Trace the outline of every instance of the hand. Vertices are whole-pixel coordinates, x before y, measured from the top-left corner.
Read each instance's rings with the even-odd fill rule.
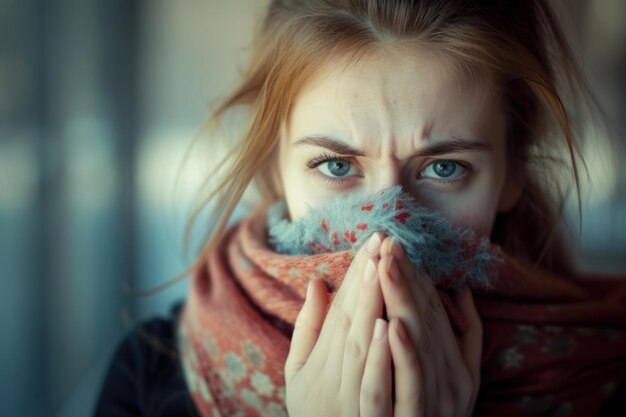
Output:
[[[327,301],[327,292],[321,280],[310,281],[305,302],[296,320],[289,353],[285,365],[286,393],[286,406],[290,416],[365,416],[388,417],[392,415],[391,391],[391,356],[387,335],[387,322],[381,318],[383,311],[382,293],[376,271],[379,260],[379,250],[383,235],[375,232],[356,254],[333,301],[327,314],[324,318]]]
[[[469,289],[465,288],[457,299],[458,308],[468,323],[468,327],[457,341],[438,293],[431,280],[423,269],[417,274],[400,245],[394,238],[385,238],[381,246],[378,271],[385,304],[390,322],[390,330],[399,327],[399,331],[389,331],[389,342],[395,370],[395,393],[394,416],[471,416],[480,384],[480,362],[482,351],[482,324]],[[409,345],[418,347],[413,354],[406,355]],[[405,339],[396,335],[409,334]],[[402,332],[403,323],[408,331]]]

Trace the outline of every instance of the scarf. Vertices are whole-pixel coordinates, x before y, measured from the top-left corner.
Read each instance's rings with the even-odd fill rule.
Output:
[[[284,366],[296,317],[303,304],[309,279],[324,279],[329,289],[331,303],[356,251],[372,232],[381,231],[398,239],[414,265],[424,267],[436,285],[454,330],[463,331],[463,320],[449,297],[465,285],[471,287],[483,326],[483,353],[481,363],[481,385],[474,415],[489,416],[591,416],[599,410],[619,384],[626,380],[626,282],[598,276],[562,277],[533,267],[508,255],[496,245],[470,231],[451,227],[442,216],[418,206],[406,193],[394,188],[366,198],[349,197],[309,210],[307,218],[291,222],[285,219],[285,203],[281,202],[267,210],[257,210],[228,229],[203,263],[194,272],[178,330],[178,345],[187,385],[202,416],[287,416],[285,405]]]

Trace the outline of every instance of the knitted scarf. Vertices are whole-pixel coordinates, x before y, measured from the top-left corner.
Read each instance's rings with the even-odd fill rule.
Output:
[[[470,231],[451,227],[441,215],[422,208],[397,187],[369,197],[349,196],[310,210],[304,219],[293,221],[286,220],[285,203],[281,202],[267,210],[258,210],[229,228],[202,265],[193,274],[188,296],[178,329],[179,350],[187,384],[201,416],[287,416],[285,405],[284,366],[296,317],[303,304],[308,280],[323,279],[329,288],[331,303],[356,251],[372,232],[381,231],[398,239],[414,265],[424,267],[437,287],[455,332],[463,329],[463,320],[448,295],[467,285],[472,289],[484,331],[481,384],[474,414],[484,416],[591,416],[601,408],[618,384],[626,380],[626,281],[597,276],[562,277],[539,270],[509,256],[496,245]]]

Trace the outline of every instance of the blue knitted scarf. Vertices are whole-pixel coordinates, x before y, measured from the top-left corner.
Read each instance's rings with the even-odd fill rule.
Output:
[[[473,230],[453,227],[440,213],[431,211],[416,203],[410,194],[403,192],[401,186],[395,186],[384,190],[374,195],[364,197],[356,193],[350,193],[338,198],[332,199],[319,206],[309,208],[305,216],[294,221],[288,220],[286,203],[282,199],[267,211],[269,242],[278,253],[297,255],[315,254],[349,250],[354,254],[373,232],[379,232],[395,237],[403,247],[415,268],[424,267],[435,284],[457,291],[465,285],[485,288],[490,286],[489,278],[495,267],[503,261],[500,249],[489,242],[488,238],[479,236]]]

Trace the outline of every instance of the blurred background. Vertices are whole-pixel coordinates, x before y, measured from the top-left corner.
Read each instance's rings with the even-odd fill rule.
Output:
[[[210,170],[202,151],[195,149],[183,163],[183,158],[194,140],[203,141],[201,129],[210,108],[234,86],[246,59],[255,23],[262,15],[268,0],[180,0],[0,0],[0,416],[91,416],[101,382],[116,344],[134,322],[156,314],[167,314],[172,304],[184,296],[187,280],[151,297],[133,297],[123,290],[123,282],[137,289],[150,289],[182,271],[193,258],[182,253],[183,228],[198,186]],[[606,167],[610,156],[619,161],[626,157],[622,132],[626,132],[626,3],[621,0],[571,0],[562,14],[570,23],[567,30],[592,87],[613,123],[616,150],[608,151],[606,133],[590,129],[589,164],[594,180],[583,200],[583,222],[577,238],[581,269],[626,276],[626,168],[611,173]]]

